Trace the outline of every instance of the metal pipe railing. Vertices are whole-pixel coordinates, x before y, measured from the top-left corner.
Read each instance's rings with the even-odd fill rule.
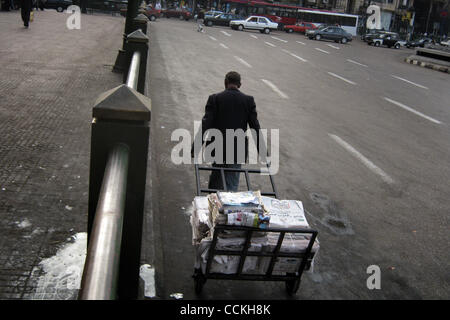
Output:
[[[117,298],[118,279],[119,273],[120,253],[126,196],[129,156],[129,148],[125,144],[119,143],[114,147],[109,155],[102,184],[89,243],[79,296],[80,300],[108,300]]]
[[[126,85],[136,90],[138,85],[139,74],[140,66],[140,58],[141,56],[139,51],[135,51],[133,54],[128,74],[127,79]]]

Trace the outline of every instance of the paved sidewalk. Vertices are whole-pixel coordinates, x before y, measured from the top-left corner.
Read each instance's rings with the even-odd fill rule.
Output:
[[[85,237],[87,217],[90,142],[90,127],[92,108],[99,94],[120,84],[121,75],[110,72],[121,44],[125,18],[102,15],[82,15],[81,30],[70,30],[65,26],[69,14],[48,10],[35,12],[35,20],[27,30],[23,28],[19,11],[0,13],[0,218],[0,299],[76,299],[76,264],[84,259]]]

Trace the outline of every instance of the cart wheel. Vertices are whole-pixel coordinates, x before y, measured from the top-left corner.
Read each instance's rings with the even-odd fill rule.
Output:
[[[286,288],[287,293],[291,296],[295,294],[298,291],[300,283],[300,279],[295,279],[297,280],[289,280],[285,282]]]
[[[204,285],[206,282],[206,280],[202,273],[200,269],[194,269],[194,276],[193,274],[194,282],[195,292],[196,294],[200,294]]]

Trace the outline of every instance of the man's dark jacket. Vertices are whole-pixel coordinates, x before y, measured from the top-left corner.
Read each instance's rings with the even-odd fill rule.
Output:
[[[224,143],[223,146],[223,161],[225,164],[226,158],[226,146],[228,142],[226,139],[226,129],[242,129],[245,133],[248,126],[259,133],[260,125],[257,118],[256,105],[253,97],[245,94],[234,88],[228,88],[222,92],[209,96],[205,109],[205,114],[202,119],[202,145],[205,132],[209,129],[217,129],[221,131]],[[237,163],[237,140],[235,137],[234,146],[234,163]],[[245,149],[246,157],[248,152],[246,143]],[[208,141],[207,144],[211,143],[213,141]],[[258,148],[258,141],[255,142]]]

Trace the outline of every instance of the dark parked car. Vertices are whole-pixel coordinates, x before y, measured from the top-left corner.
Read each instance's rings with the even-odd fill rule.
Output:
[[[306,31],[306,35],[309,39],[322,40],[320,39],[332,40],[336,42],[340,42],[344,44],[350,41],[352,41],[352,35],[341,28],[336,26],[330,26],[312,30],[308,30]]]
[[[161,15],[167,18],[176,17],[180,19],[181,20],[186,20],[186,21],[192,18],[192,15],[190,11],[174,8],[168,8],[170,9],[165,9],[161,11]]]
[[[63,12],[65,10],[71,5],[73,4],[72,1],[73,0],[46,0],[44,4],[44,8],[47,9],[55,9],[59,12]]]
[[[219,25],[222,26],[229,26],[229,22],[232,20],[237,20],[242,19],[242,17],[238,15],[234,14],[223,13],[225,14],[220,14],[214,17],[209,17],[205,18],[204,23],[207,26]]]
[[[414,41],[409,41],[406,43],[406,47],[408,48],[423,47],[424,47],[428,45],[433,43],[433,39],[425,37]]]
[[[387,33],[385,32],[387,31],[376,29],[367,29],[365,34],[362,34],[360,39],[366,42],[381,34]]]
[[[398,33],[390,32],[382,34],[378,35],[380,36],[375,36],[366,42],[370,45],[378,46],[383,45],[389,47],[389,48],[393,47],[398,50],[401,46],[406,44],[406,41],[400,39],[400,37]]]

